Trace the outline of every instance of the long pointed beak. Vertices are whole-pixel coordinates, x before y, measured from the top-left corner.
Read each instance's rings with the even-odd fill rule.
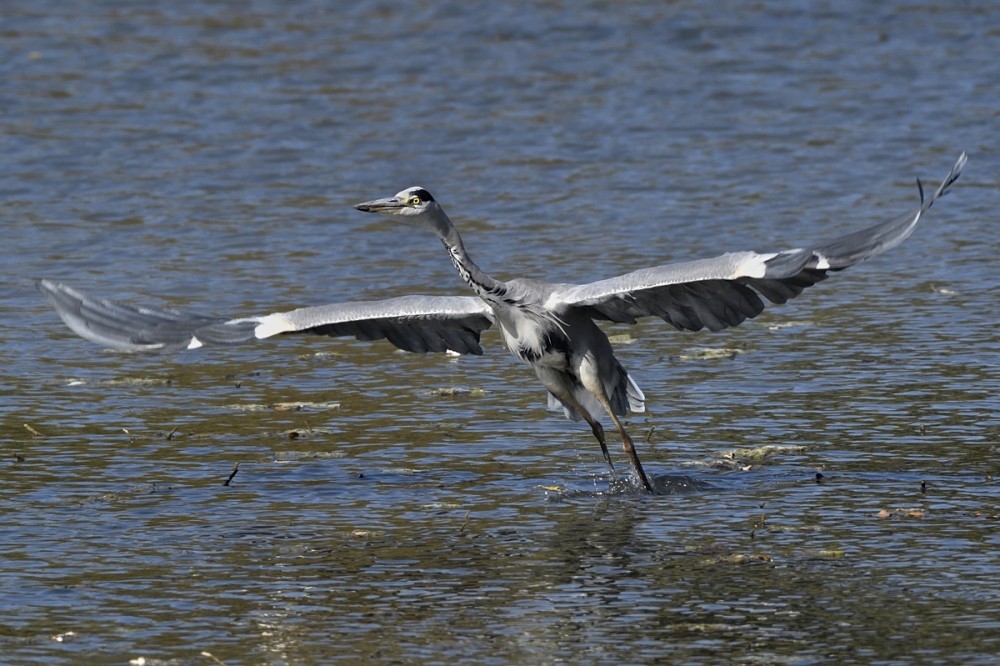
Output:
[[[355,209],[365,212],[378,213],[382,212],[391,213],[399,210],[405,206],[400,199],[394,197],[390,197],[359,203],[354,205]]]

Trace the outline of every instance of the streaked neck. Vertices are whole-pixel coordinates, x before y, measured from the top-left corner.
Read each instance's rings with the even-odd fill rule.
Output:
[[[500,303],[499,299],[506,291],[505,284],[493,278],[480,268],[471,258],[467,252],[459,232],[444,212],[439,208],[433,219],[434,229],[446,248],[453,264],[461,277],[481,298],[489,303]]]

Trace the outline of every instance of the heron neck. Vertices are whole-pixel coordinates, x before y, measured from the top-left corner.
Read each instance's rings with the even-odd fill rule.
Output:
[[[438,236],[448,251],[451,260],[463,280],[482,298],[488,302],[495,301],[499,295],[505,291],[503,283],[493,278],[484,271],[471,259],[466,250],[460,234],[448,217],[441,210],[439,218],[435,220],[435,227]]]

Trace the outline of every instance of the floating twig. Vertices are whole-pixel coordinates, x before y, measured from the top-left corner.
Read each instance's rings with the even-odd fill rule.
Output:
[[[231,473],[223,485],[225,486],[229,486],[231,482],[238,472],[239,466],[239,462],[237,462],[234,467]]]
[[[211,659],[215,663],[221,666],[226,666],[225,662],[220,660],[211,653],[207,651],[202,651],[200,655]]]

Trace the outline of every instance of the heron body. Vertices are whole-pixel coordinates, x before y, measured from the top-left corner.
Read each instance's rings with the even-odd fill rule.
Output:
[[[620,433],[633,470],[645,489],[653,491],[630,438],[619,419],[630,410],[644,412],[644,395],[615,356],[608,337],[584,310],[561,301],[559,294],[571,285],[559,285],[521,278],[505,282],[497,280],[485,273],[470,257],[459,233],[443,209],[426,190],[420,187],[412,187],[397,193],[394,197],[356,204],[358,210],[410,218],[426,224],[441,240],[460,276],[487,305],[509,351],[532,367],[554,403],[562,407],[566,416],[573,420],[584,419],[589,424],[612,474],[614,467],[599,418],[602,412],[608,415]]]
[[[356,204],[356,210],[390,216],[430,230],[440,239],[457,271],[476,296],[406,296],[378,301],[341,303],[236,319],[207,317],[168,309],[132,305],[89,296],[63,284],[41,279],[38,285],[73,332],[102,345],[141,351],[176,351],[210,345],[235,344],[282,334],[307,333],[372,340],[384,338],[405,351],[481,354],[480,332],[496,324],[510,353],[531,366],[548,393],[549,408],[561,408],[567,418],[588,422],[611,472],[615,472],[600,420],[606,414],[618,432],[636,478],[647,491],[655,492],[620,417],[645,410],[645,396],[616,357],[609,340],[597,322],[633,323],[645,316],[659,317],[679,330],[721,330],[758,315],[765,307],[764,299],[780,304],[836,272],[905,241],[929,207],[955,183],[967,159],[964,152],[934,194],[925,200],[922,187],[920,205],[911,212],[811,248],[799,248],[770,253],[731,252],[713,258],[644,268],[620,276],[583,284],[550,283],[520,278],[504,281],[491,277],[470,258],[458,231],[438,202],[423,188],[413,186],[390,197]]]

